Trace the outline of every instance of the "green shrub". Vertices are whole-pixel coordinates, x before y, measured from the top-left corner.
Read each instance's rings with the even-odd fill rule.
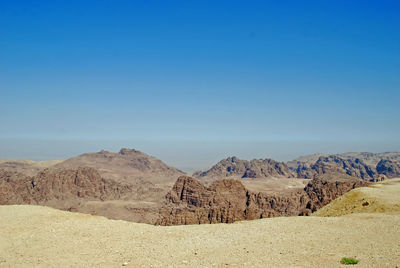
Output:
[[[350,258],[344,257],[341,259],[341,263],[347,265],[353,265],[358,263],[360,261],[354,258]]]

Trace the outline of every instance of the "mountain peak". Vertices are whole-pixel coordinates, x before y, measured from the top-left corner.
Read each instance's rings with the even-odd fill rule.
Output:
[[[125,148],[121,148],[119,152],[120,155],[136,154],[138,154],[138,153],[142,154],[142,152],[138,151],[139,150]]]

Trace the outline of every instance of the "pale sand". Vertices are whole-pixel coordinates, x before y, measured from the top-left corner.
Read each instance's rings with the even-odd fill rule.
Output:
[[[400,214],[400,179],[392,179],[370,185],[369,187],[363,187],[355,189],[336,199],[326,206],[315,212],[314,215],[327,217],[328,216],[340,216],[355,213],[377,213],[396,214]]]
[[[0,267],[120,267],[125,263],[127,267],[175,267],[179,266],[196,267],[335,267],[341,266],[339,262],[342,257],[355,257],[361,261],[356,267],[395,267],[400,264],[400,215],[374,214],[355,214],[350,216],[325,218],[319,217],[285,217],[227,224],[180,226],[164,227],[121,221],[110,220],[102,217],[61,211],[45,207],[35,206],[0,206]]]

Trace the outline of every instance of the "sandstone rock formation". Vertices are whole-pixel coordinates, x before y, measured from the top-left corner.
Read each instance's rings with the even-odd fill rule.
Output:
[[[251,178],[281,177],[279,176],[290,178],[295,176],[293,172],[289,169],[285,163],[276,161],[271,159],[254,159],[250,161],[240,159],[236,157],[229,157],[229,158],[222,160],[207,171],[201,172],[197,172],[192,176],[200,178],[206,177],[214,179],[217,179],[229,177]]]
[[[223,160],[206,172],[196,173],[202,181],[186,176],[182,176],[183,172],[168,166],[159,160],[135,150],[122,149],[119,153],[102,152],[81,155],[45,169],[41,167],[39,172],[32,176],[15,172],[12,165],[6,164],[7,170],[0,169],[0,204],[39,204],[61,209],[106,216],[110,218],[164,225],[210,223],[228,223],[241,220],[280,216],[308,215],[344,193],[356,187],[364,185],[370,181],[378,181],[388,177],[400,176],[400,168],[395,154],[391,154],[389,159],[382,159],[377,163],[376,168],[353,156],[340,157],[336,155],[320,156],[312,165],[306,162],[299,164],[295,170],[290,170],[286,164],[269,159],[247,161],[232,157]],[[281,191],[273,187],[279,181],[285,183],[297,182]],[[371,161],[376,157],[368,154],[363,156]],[[297,180],[295,176],[312,180]]]
[[[383,160],[383,159],[377,164],[376,169],[379,174],[382,174],[390,178],[399,177],[400,175],[400,161],[398,162],[393,161],[389,160]]]
[[[133,186],[128,184],[119,183],[112,180],[105,180],[94,168],[79,168],[75,170],[65,169],[46,169],[35,176],[31,177],[16,173],[0,170],[0,204],[43,204],[53,200],[66,201],[72,203],[78,199],[97,200],[108,200],[123,199],[131,196],[134,192]]]
[[[158,215],[157,203],[152,205],[151,199],[156,195],[164,196],[164,190],[156,187],[152,184],[147,182],[135,183],[120,182],[110,179],[102,178],[98,171],[92,168],[78,168],[76,169],[47,169],[32,177],[17,173],[0,170],[0,205],[23,204],[31,204],[48,206],[59,209],[100,215],[115,219],[121,219],[140,222],[154,223]],[[140,200],[144,200],[145,205],[137,205]]]
[[[400,153],[392,152],[379,153],[361,152],[348,152],[350,153],[333,154],[345,160],[352,160],[359,159],[368,165],[372,167],[376,167],[376,166],[380,160],[390,160],[396,162],[400,162]],[[309,166],[313,164],[321,157],[327,157],[331,155],[327,154],[315,153],[317,154],[302,156],[292,161],[288,161],[287,164],[292,170],[297,169],[298,166],[301,165]]]
[[[344,193],[354,188],[366,185],[365,181],[360,180],[344,175],[340,179],[326,176],[322,176],[314,179],[301,191],[296,191],[282,195],[270,195],[262,193],[256,193],[248,191],[239,180],[229,179],[217,180],[208,187],[204,186],[201,182],[193,178],[185,176],[180,177],[175,184],[171,192],[166,195],[166,208],[160,210],[161,218],[155,223],[161,225],[193,224],[212,223],[229,223],[240,220],[258,219],[268,217],[283,216],[308,215]]]
[[[90,168],[80,168],[76,169],[47,169],[32,177],[21,174],[0,170],[0,204],[39,204],[61,209],[101,215],[111,218],[128,220],[165,225],[230,222],[241,220],[279,216],[300,215],[307,215],[349,190],[366,183],[348,176],[341,180],[336,177],[330,178],[326,175],[314,179],[302,190],[295,190],[281,194],[271,194],[252,192],[246,189],[239,180],[231,179],[217,180],[208,187],[204,185],[196,179],[185,176],[179,177],[172,189],[165,197],[165,204],[159,208],[155,207],[134,206],[130,201],[144,199],[146,194],[157,191],[157,188],[150,188],[143,190],[144,184],[139,185],[102,178],[97,170]],[[121,201],[123,205],[118,205]]]
[[[362,159],[349,157],[343,158],[337,155],[330,155],[328,156],[320,156],[315,163],[311,164],[304,162],[298,162],[297,166],[294,170],[299,178],[307,178],[311,179],[320,174],[345,174],[368,181],[379,181],[383,177],[379,175],[385,175],[392,178],[395,177],[400,176],[400,161],[384,159],[381,159],[375,167],[373,164],[366,164]],[[363,153],[364,159],[369,155],[368,161],[376,160],[376,155],[369,153]],[[391,154],[392,158],[396,159],[395,155]]]
[[[365,164],[362,160],[358,159],[352,160],[346,160],[334,155],[326,157],[320,157],[317,162],[310,167],[318,174],[345,174],[365,180],[372,181],[377,174],[375,169]]]

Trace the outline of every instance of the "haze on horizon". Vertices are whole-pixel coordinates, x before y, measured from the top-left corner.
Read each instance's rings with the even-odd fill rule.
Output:
[[[400,34],[400,3],[396,1],[325,1],[289,2],[203,1],[199,2],[177,1],[84,1],[55,2],[51,1],[1,1],[0,10],[0,159],[30,159],[34,160],[63,159],[87,152],[106,150],[117,151],[122,147],[135,148],[184,170],[203,169],[232,154],[246,159],[269,157],[287,161],[302,155],[318,152],[324,153],[400,151]]]

